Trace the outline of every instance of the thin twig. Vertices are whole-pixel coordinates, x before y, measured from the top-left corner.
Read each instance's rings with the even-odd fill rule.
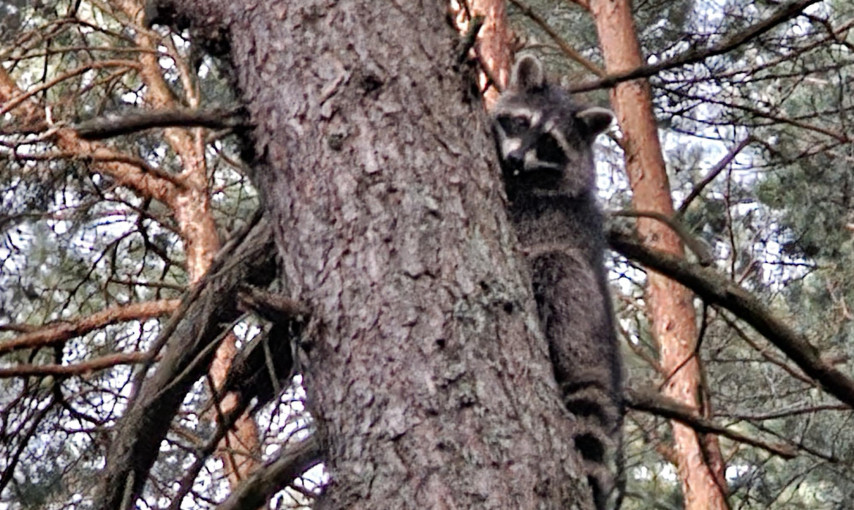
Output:
[[[683,216],[691,202],[699,196],[708,184],[712,182],[735,158],[745,147],[754,141],[753,135],[749,135],[726,154],[692,190],[677,210],[676,216],[679,217]]]
[[[590,71],[597,76],[602,77],[607,77],[607,72],[591,61],[587,59],[565,41],[545,20],[529,7],[518,0],[509,0],[543,30],[559,47],[568,57]]]

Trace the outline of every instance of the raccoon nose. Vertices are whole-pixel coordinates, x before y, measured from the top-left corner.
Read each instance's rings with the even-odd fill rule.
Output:
[[[524,167],[525,153],[521,150],[516,150],[511,152],[507,156],[507,160],[510,165],[515,168],[520,169]]]

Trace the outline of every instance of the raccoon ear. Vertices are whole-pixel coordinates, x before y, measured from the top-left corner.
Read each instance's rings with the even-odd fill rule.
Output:
[[[590,107],[576,113],[575,117],[585,125],[588,131],[589,136],[592,138],[608,129],[614,119],[614,115],[612,111],[608,109],[599,107]]]
[[[530,91],[543,88],[545,85],[545,77],[542,65],[538,59],[531,55],[523,55],[516,63],[513,69],[509,88],[518,91]]]

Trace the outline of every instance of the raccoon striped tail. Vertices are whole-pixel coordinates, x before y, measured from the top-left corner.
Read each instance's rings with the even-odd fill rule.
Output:
[[[620,455],[621,445],[622,405],[621,400],[609,384],[610,376],[603,377],[595,371],[580,375],[575,381],[564,383],[561,387],[564,403],[568,411],[576,417],[576,430],[573,438],[575,447],[582,457],[583,465],[597,510],[607,509],[621,477]]]

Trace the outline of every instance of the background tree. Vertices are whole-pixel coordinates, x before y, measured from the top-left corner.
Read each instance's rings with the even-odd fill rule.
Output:
[[[644,298],[654,340],[658,351],[659,372],[663,376],[662,393],[684,404],[705,418],[710,417],[712,412],[708,391],[703,385],[702,368],[695,352],[699,341],[692,293],[687,289],[662,274],[648,273]],[[642,78],[616,84],[611,93],[611,102],[617,114],[622,135],[620,143],[624,153],[625,168],[632,190],[632,206],[635,211],[673,218],[674,206],[652,105],[652,93],[648,81]],[[724,474],[724,463],[716,437],[702,435],[683,423],[674,420],[672,424],[673,457],[680,477],[685,509],[727,509],[727,486]],[[596,23],[606,70],[610,74],[624,73],[643,66],[644,61],[632,16],[631,1],[608,2],[593,0],[579,3],[589,9]],[[677,231],[658,218],[641,216],[637,219],[637,233],[646,245],[679,257],[684,257],[684,249]]]
[[[335,481],[324,505],[417,506],[455,502],[459,506],[556,504],[581,497],[564,417],[550,378],[544,347],[529,319],[532,306],[502,214],[501,194],[483,115],[454,36],[438,7],[311,4],[210,6],[185,13],[147,8],[147,29],[141,4],[53,2],[38,6],[3,4],[0,146],[2,150],[0,305],[0,500],[18,507],[92,506],[92,475],[107,463],[105,493],[127,505],[136,494],[149,506],[212,506],[232,493],[226,507],[255,507],[280,488],[277,505],[308,505],[323,475],[300,476],[324,457]],[[518,45],[542,54],[554,70],[603,105],[606,91],[629,78],[648,78],[661,147],[676,219],[715,256],[711,270],[646,249],[624,228],[649,224],[670,235],[657,220],[632,217],[623,161],[631,134],[627,115],[602,156],[602,186],[611,210],[628,211],[615,225],[613,279],[626,350],[629,396],[626,508],[679,507],[693,497],[678,484],[710,466],[719,493],[737,508],[843,508],[852,497],[850,415],[850,219],[851,6],[846,2],[732,2],[723,5],[698,2],[636,2],[632,10],[642,62],[611,68],[603,29],[587,11],[569,2],[513,2],[508,10]],[[690,356],[664,357],[660,314],[674,314],[642,291],[652,281],[644,267],[674,278],[694,291],[696,334],[688,335]],[[657,395],[688,368],[696,371],[685,406]],[[688,458],[666,420],[677,420],[704,458]],[[276,212],[269,221],[254,214],[260,203],[250,176]],[[304,416],[303,378],[317,423]],[[498,13],[485,1],[462,13]],[[706,455],[717,437],[722,458]],[[284,261],[274,262],[273,236]]]

